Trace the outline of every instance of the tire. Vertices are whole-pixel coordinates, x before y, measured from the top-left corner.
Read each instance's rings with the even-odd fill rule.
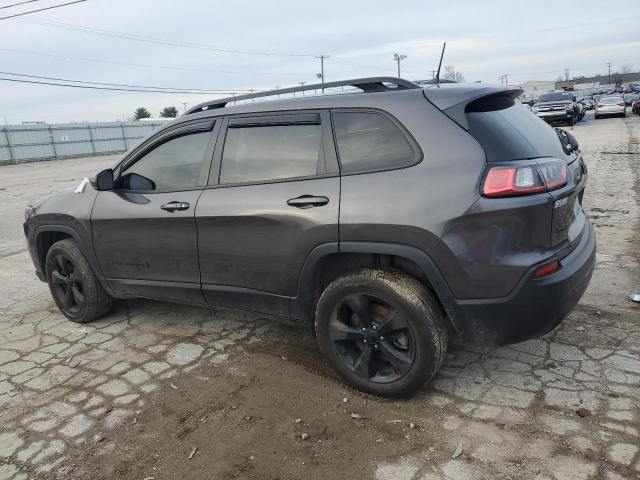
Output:
[[[93,272],[88,262],[78,247],[75,241],[70,239],[65,239],[53,244],[47,253],[45,266],[47,281],[53,298],[61,313],[72,321],[79,323],[86,323],[103,316],[111,309],[112,299],[104,289]]]
[[[414,278],[399,271],[380,268],[368,268],[338,277],[323,292],[316,307],[315,326],[319,348],[333,367],[347,383],[362,391],[385,397],[404,397],[410,395],[433,378],[443,362],[448,344],[448,332],[440,305],[426,287]]]

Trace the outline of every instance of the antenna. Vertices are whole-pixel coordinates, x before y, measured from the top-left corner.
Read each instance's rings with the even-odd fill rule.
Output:
[[[436,75],[436,84],[439,85],[440,81],[440,74],[442,62],[446,46],[446,42],[444,42],[438,67],[438,69]]]

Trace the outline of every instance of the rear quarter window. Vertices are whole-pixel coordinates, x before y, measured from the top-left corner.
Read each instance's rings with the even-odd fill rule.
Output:
[[[492,162],[516,160],[543,157],[565,158],[568,154],[564,151],[556,131],[509,95],[498,94],[483,97],[470,103],[465,110],[470,134],[480,143],[484,150],[488,161]]]
[[[333,112],[332,115],[336,141],[341,167],[343,173],[353,173],[400,168],[415,164],[419,159],[416,151],[409,140],[397,125],[389,118],[381,113],[373,112]]]

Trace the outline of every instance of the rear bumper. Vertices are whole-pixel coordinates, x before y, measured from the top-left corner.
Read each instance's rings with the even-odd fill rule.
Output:
[[[624,107],[619,107],[621,108],[613,109],[609,109],[605,110],[601,109],[596,109],[595,114],[599,116],[621,115],[625,113],[625,111],[626,111]]]
[[[533,269],[524,278],[509,296],[497,299],[460,300],[453,302],[453,308],[460,334],[464,342],[488,345],[502,345],[519,342],[542,335],[556,327],[577,304],[589,284],[595,264],[596,236],[593,227],[587,222],[580,244],[567,256],[561,260],[562,269],[551,275],[538,279],[532,278]]]

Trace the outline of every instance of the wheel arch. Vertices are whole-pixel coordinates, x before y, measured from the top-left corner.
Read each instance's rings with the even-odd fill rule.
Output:
[[[34,234],[34,240],[35,250],[39,268],[42,272],[46,274],[45,266],[47,253],[53,244],[65,239],[74,239],[80,247],[80,244],[78,235],[72,228],[64,226],[44,225],[38,227]]]
[[[318,246],[309,254],[300,274],[296,297],[292,300],[291,313],[293,318],[312,322],[315,312],[315,307],[322,291],[332,280],[343,274],[356,269],[369,266],[386,266],[398,269],[416,278],[434,294],[447,314],[449,326],[458,331],[454,307],[454,298],[448,285],[434,261],[423,251],[415,247],[401,244],[374,242],[333,242]]]
[[[45,266],[47,253],[51,246],[57,242],[66,239],[71,239],[75,241],[78,247],[87,260],[94,272],[98,280],[108,293],[112,295],[112,290],[105,280],[96,258],[91,245],[87,246],[81,235],[73,227],[62,225],[41,225],[36,228],[33,234],[34,249],[40,272],[46,277],[46,270]]]

